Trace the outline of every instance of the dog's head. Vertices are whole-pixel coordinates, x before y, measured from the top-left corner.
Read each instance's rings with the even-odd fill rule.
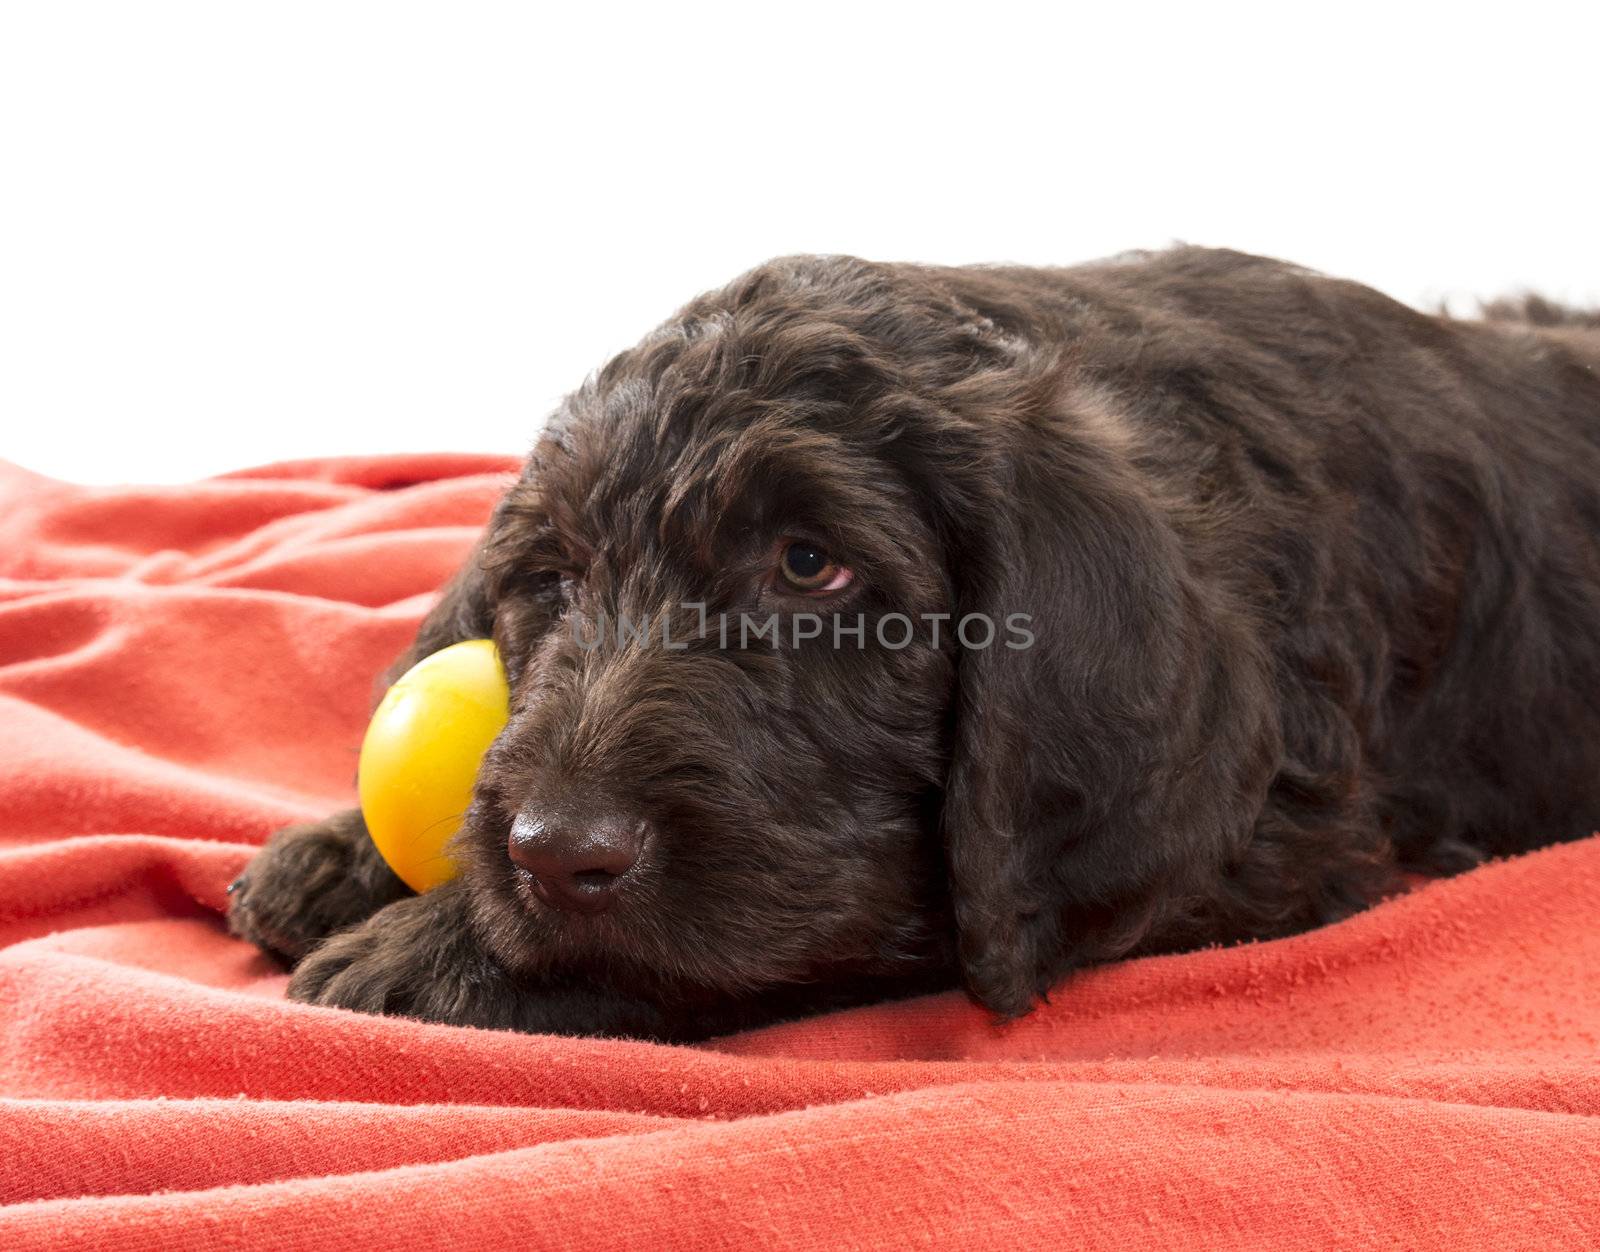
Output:
[[[1267,736],[1253,683],[1259,669],[1194,587],[1172,523],[1142,485],[1124,436],[1091,390],[1073,391],[1058,351],[1038,345],[999,276],[958,295],[931,272],[838,259],[778,261],[701,300],[592,378],[555,416],[493,522],[478,560],[484,601],[513,686],[513,717],[488,757],[463,843],[484,936],[504,962],[527,971],[568,971],[644,992],[691,988],[736,996],[781,983],[959,968],[977,997],[1004,1014],[1018,1013],[1066,965],[1128,949],[1204,863],[1224,858],[1259,803]]]

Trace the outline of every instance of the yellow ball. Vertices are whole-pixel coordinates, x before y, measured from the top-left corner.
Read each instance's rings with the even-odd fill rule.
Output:
[[[360,804],[370,836],[389,866],[415,891],[425,892],[455,876],[459,868],[443,849],[461,826],[483,756],[508,719],[509,686],[492,640],[457,643],[421,660],[391,686],[374,713],[361,748],[358,771]]]

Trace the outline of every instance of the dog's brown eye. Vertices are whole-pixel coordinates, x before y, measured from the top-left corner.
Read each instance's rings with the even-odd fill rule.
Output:
[[[838,591],[850,582],[851,572],[837,562],[820,546],[804,541],[795,541],[787,544],[782,553],[779,569],[783,581],[792,589],[805,592]]]

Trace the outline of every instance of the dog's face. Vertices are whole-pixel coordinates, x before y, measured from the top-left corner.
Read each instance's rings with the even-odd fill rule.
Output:
[[[1001,1012],[1022,1012],[1056,964],[1075,892],[1087,917],[1131,894],[1167,891],[1168,855],[1154,845],[1119,862],[1118,796],[1151,789],[1163,695],[1205,642],[1181,612],[1165,542],[1104,446],[1057,442],[1047,420],[1057,379],[1046,361],[1025,361],[988,318],[934,293],[887,293],[878,273],[850,264],[822,272],[770,267],[687,309],[679,321],[613,362],[563,406],[493,521],[481,554],[494,632],[513,685],[511,721],[488,755],[461,845],[483,938],[506,964],[525,972],[600,981],[625,992],[742,994],[776,984],[962,968],[973,991]],[[992,633],[981,652],[968,649],[955,626],[976,612]],[[1017,613],[1053,635],[1029,650],[1006,631]],[[1096,726],[1095,684],[1133,688],[1104,700],[1110,719]],[[1071,578],[1052,554],[1076,548],[1087,563]],[[1203,822],[1208,801],[1185,800]]]
[[[938,543],[889,457],[857,444],[804,404],[781,395],[731,406],[700,405],[627,381],[577,399],[572,415],[540,445],[535,468],[490,536],[488,557],[499,574],[495,628],[515,689],[513,720],[489,759],[475,822],[481,871],[516,917],[509,954],[730,991],[818,976],[827,968],[887,969],[929,956],[942,916],[935,798],[943,778],[952,657],[923,631],[906,647],[880,648],[872,632],[881,615],[947,612],[950,592]]]
[[[486,928],[503,959],[524,965],[735,993],[849,971],[885,973],[948,958],[950,934],[938,824],[954,678],[949,560],[900,448],[875,436],[860,413],[893,397],[870,343],[794,309],[787,325],[753,333],[733,317],[692,318],[615,363],[554,420],[490,531],[483,556],[494,585],[495,634],[513,681],[513,718],[486,762],[469,836]]]

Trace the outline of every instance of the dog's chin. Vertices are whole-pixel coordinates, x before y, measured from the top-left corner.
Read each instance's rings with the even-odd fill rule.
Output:
[[[478,928],[494,955],[509,970],[536,983],[542,980],[598,979],[623,992],[645,996],[742,997],[787,984],[813,981],[820,954],[794,949],[775,961],[773,949],[753,950],[736,936],[662,915],[648,892],[624,893],[603,911],[586,914],[553,907],[541,897],[530,876],[517,870],[500,877],[492,890],[478,893]]]
[[[530,980],[602,977],[620,989],[648,994],[653,988],[705,981],[699,962],[685,960],[684,942],[701,951],[718,951],[706,940],[685,939],[682,930],[659,916],[650,890],[623,890],[604,910],[583,911],[555,906],[542,895],[533,876],[517,866],[499,865],[477,878],[476,921],[491,951],[506,968]]]
[[[501,965],[531,982],[599,979],[628,994],[677,998],[687,995],[742,998],[787,985],[816,983],[842,968],[881,976],[924,964],[935,946],[924,913],[889,918],[880,943],[830,921],[844,922],[859,913],[839,900],[797,890],[771,895],[750,891],[748,878],[729,880],[707,872],[707,866],[674,867],[658,856],[641,865],[638,880],[622,884],[604,910],[578,911],[551,903],[537,887],[535,877],[504,855],[505,840],[490,828],[474,834],[458,847],[473,891],[475,929]]]

